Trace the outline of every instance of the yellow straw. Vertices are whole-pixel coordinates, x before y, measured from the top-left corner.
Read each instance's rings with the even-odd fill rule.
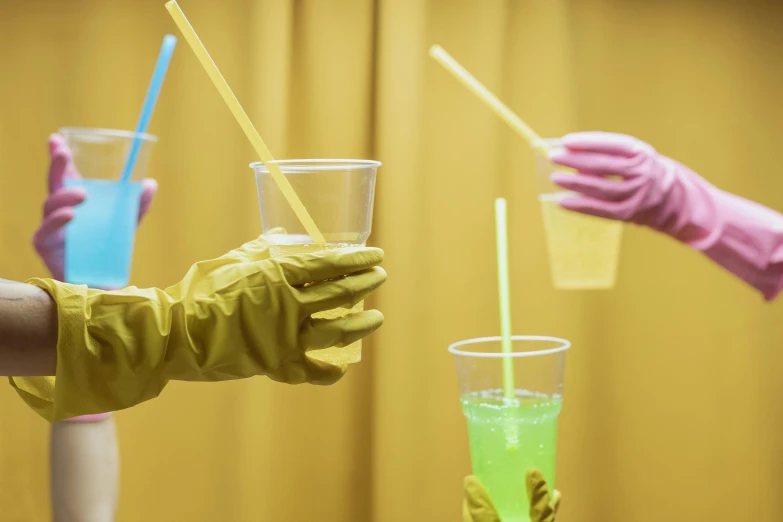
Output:
[[[499,300],[501,332],[501,352],[506,355],[502,361],[502,378],[504,401],[507,406],[512,406],[516,401],[512,353],[512,335],[510,303],[507,223],[506,200],[498,197],[495,201],[496,235]],[[506,440],[506,450],[511,453],[515,452],[518,448],[519,442],[519,430],[512,417],[504,423],[504,432]],[[506,412],[513,411],[506,408]]]
[[[165,5],[171,16],[195,54],[251,143],[256,152],[267,167],[273,179],[296,215],[315,244],[326,244],[325,240],[286,177],[281,172],[273,157],[209,54],[175,0],[170,0]]]
[[[501,341],[502,353],[509,355],[503,358],[502,364],[503,370],[503,380],[504,395],[506,399],[515,399],[515,392],[513,362],[510,356],[512,352],[510,299],[509,282],[508,255],[507,224],[506,199],[498,197],[495,201],[496,235],[499,300],[501,332]]]
[[[476,95],[532,147],[546,152],[545,146],[535,131],[515,114],[443,49],[439,45],[435,45],[430,48],[429,55],[440,64],[465,86]]]

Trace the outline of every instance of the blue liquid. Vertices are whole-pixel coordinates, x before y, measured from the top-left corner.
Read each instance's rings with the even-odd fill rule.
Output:
[[[122,288],[128,285],[142,188],[142,184],[137,182],[126,182],[92,179],[65,179],[65,187],[81,187],[88,193],[85,202],[75,208],[75,218],[66,226],[65,249],[65,282],[76,284],[84,284],[94,288]]]

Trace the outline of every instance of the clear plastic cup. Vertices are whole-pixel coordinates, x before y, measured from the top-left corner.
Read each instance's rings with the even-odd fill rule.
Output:
[[[272,178],[265,164],[259,162],[249,165],[255,171],[263,233],[282,226],[286,233],[269,235],[271,257],[339,248],[365,246],[371,232],[376,176],[380,162],[367,160],[339,159],[307,159],[303,160],[282,160],[274,162],[290,183],[326,241],[326,245],[315,245]],[[349,364],[361,361],[361,340],[343,348],[335,347],[309,352],[310,357],[335,364]],[[363,309],[363,301],[352,308],[341,308],[314,314],[315,318],[338,318]]]
[[[504,522],[529,522],[529,509],[525,481],[527,472],[532,469],[540,469],[550,488],[554,488],[557,423],[557,418],[561,408],[565,354],[570,346],[569,341],[553,337],[535,336],[512,336],[512,353],[502,353],[501,337],[477,338],[454,343],[447,349],[455,356],[461,405],[467,420],[473,473],[483,484]],[[510,360],[513,368],[515,396],[509,399],[504,395],[503,370],[504,362]]]
[[[142,188],[141,182],[131,181],[125,182],[119,181],[136,133],[130,131],[84,128],[64,128],[59,130],[73,154],[73,162],[82,179],[65,178],[65,187],[81,187],[88,193],[84,203],[75,207],[75,218],[66,226],[65,241],[65,280],[70,283],[83,284],[97,288],[120,288],[128,285]],[[155,136],[143,134],[136,165],[134,169],[134,178],[141,178],[145,175],[153,144],[158,140]]]
[[[569,169],[553,164],[540,149],[534,147],[536,174],[539,186],[539,197],[550,264],[550,269],[553,286],[559,289],[608,289],[615,285],[622,233],[622,223],[615,221],[584,215],[563,209],[559,204],[559,200],[574,194],[554,185],[549,179],[553,172],[574,172]],[[562,146],[559,140],[555,139],[544,140],[549,148],[556,149]]]

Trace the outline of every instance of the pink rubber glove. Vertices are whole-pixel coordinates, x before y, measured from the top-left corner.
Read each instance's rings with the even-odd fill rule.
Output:
[[[62,281],[64,276],[65,225],[73,219],[74,215],[73,207],[83,202],[87,196],[82,188],[67,188],[63,186],[65,178],[81,178],[72,161],[71,152],[67,146],[63,137],[55,134],[49,137],[49,146],[51,161],[48,179],[49,187],[49,195],[44,205],[43,221],[33,237],[33,245],[55,279]],[[157,181],[150,179],[144,179],[139,209],[139,223],[147,211],[157,190]]]
[[[760,291],[768,301],[774,299],[783,288],[783,215],[761,205],[717,189],[685,166],[656,152],[653,147],[631,136],[599,132],[572,133],[561,139],[565,149],[553,151],[550,158],[554,163],[577,170],[579,174],[554,173],[551,179],[556,185],[581,194],[561,200],[562,207],[585,214],[644,225],[669,235],[701,252]],[[620,180],[607,179],[606,176],[618,176]]]
[[[43,221],[33,237],[33,245],[55,279],[64,281],[64,271],[65,225],[73,219],[74,215],[73,207],[83,202],[86,198],[86,192],[80,188],[67,188],[63,186],[65,178],[81,178],[72,161],[71,152],[67,146],[63,137],[55,134],[49,137],[49,146],[51,162],[48,178],[49,195],[44,205]],[[139,223],[147,211],[157,190],[157,181],[145,178],[139,209]],[[72,418],[68,422],[96,422],[107,418],[112,413],[105,413]]]

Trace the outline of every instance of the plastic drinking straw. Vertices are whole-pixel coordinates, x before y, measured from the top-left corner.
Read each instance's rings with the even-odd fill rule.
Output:
[[[534,130],[515,114],[443,49],[439,45],[435,45],[430,48],[429,55],[446,69],[458,80],[485,103],[490,108],[533,148],[539,149],[546,153],[546,147]]]
[[[167,34],[164,38],[150,84],[148,88],[139,119],[137,124],[135,136],[121,177],[121,181],[126,182],[130,180],[136,162],[142,139],[142,135],[146,132],[164,80],[177,40],[175,36]]]
[[[209,54],[181,9],[175,0],[170,0],[165,5],[171,16],[198,59],[254,148],[259,157],[267,167],[273,179],[296,215],[315,244],[326,244],[325,240],[288,180],[281,172],[273,157]]]
[[[506,200],[498,197],[495,201],[496,234],[500,315],[502,353],[507,354],[512,354],[511,337],[511,320],[509,286],[508,261],[507,222]],[[503,357],[503,381],[504,395],[506,399],[515,399],[513,364],[511,357]]]

